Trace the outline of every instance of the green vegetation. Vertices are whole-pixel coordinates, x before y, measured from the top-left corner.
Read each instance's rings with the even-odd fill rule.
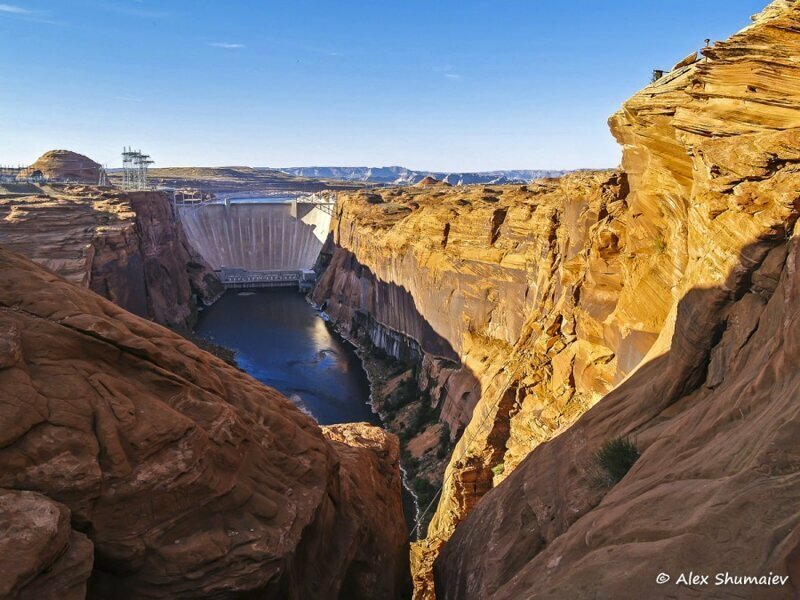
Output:
[[[653,246],[655,251],[659,254],[665,254],[667,247],[666,241],[663,236],[659,236],[655,241]]]
[[[498,476],[503,474],[505,470],[505,466],[504,463],[500,463],[491,468],[492,471],[495,476]]]
[[[639,457],[640,454],[633,441],[622,436],[605,441],[594,455],[590,471],[590,480],[593,486],[603,488],[611,487],[620,481],[630,469]]]
[[[409,425],[413,435],[420,433],[427,427],[427,425],[435,423],[438,419],[437,409],[433,408],[428,398],[421,402],[420,402],[414,415],[413,421]]]
[[[368,335],[358,335],[358,346],[361,350],[362,363],[369,374],[374,403],[381,413],[384,424],[389,430],[397,434],[401,442],[401,464],[405,474],[404,480],[416,497],[419,506],[423,509],[436,497],[446,464],[454,446],[450,439],[450,431],[447,423],[442,423],[436,445],[417,459],[406,448],[414,438],[439,422],[441,407],[436,405],[428,390],[420,390],[418,386],[420,363],[412,359],[397,359],[373,344]],[[420,531],[424,533],[435,511],[429,510],[420,523]],[[398,385],[387,388],[388,383],[400,376],[405,377]]]

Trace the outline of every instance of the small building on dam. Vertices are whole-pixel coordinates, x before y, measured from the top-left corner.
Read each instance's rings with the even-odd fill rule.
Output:
[[[332,211],[332,204],[299,201],[295,199],[278,202],[250,201],[218,202],[178,205],[176,209],[185,231],[193,246],[220,275],[222,281],[228,288],[295,286],[303,288],[313,283],[313,267],[328,234]]]

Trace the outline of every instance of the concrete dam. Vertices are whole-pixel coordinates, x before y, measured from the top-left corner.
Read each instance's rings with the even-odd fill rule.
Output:
[[[296,282],[302,284],[303,274],[313,267],[328,234],[333,204],[295,200],[282,202],[244,201],[177,205],[176,209],[190,242],[212,267],[219,272],[226,287],[269,287]]]

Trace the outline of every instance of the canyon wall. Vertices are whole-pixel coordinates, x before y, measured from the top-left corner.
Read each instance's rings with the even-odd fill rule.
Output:
[[[800,88],[796,58],[800,45],[800,6],[795,2],[775,1],[746,30],[704,51],[705,59],[673,71],[629,100],[609,122],[624,150],[623,167],[630,181],[624,247],[634,251],[656,235],[670,260],[654,265],[671,296],[658,337],[642,367],[606,396],[571,428],[530,454],[508,479],[484,498],[458,527],[436,563],[436,592],[441,598],[575,597],[589,597],[599,589],[609,596],[655,597],[675,592],[655,584],[659,571],[675,575],[688,569],[755,575],[790,575],[795,580],[781,588],[718,586],[710,597],[746,592],[749,597],[794,597],[798,590],[800,523],[793,505],[798,493],[800,462],[794,450],[798,424],[798,317],[798,244],[796,220],[800,202]],[[605,496],[586,483],[591,454],[606,441],[619,436],[634,438],[642,455],[624,479]],[[709,590],[685,592],[706,596]]]
[[[559,596],[559,587],[577,574],[566,595],[587,597],[608,581],[611,597],[625,594],[625,567],[642,574],[655,563],[655,541],[669,548],[673,567],[681,555],[700,557],[717,543],[720,557],[741,553],[737,563],[787,572],[795,524],[785,508],[768,506],[781,550],[766,560],[770,525],[759,531],[742,509],[758,505],[759,494],[773,486],[794,493],[786,477],[797,470],[786,432],[760,437],[759,416],[747,393],[763,400],[764,424],[785,431],[795,415],[785,402],[796,392],[788,365],[796,350],[779,333],[793,323],[794,249],[785,247],[797,217],[800,155],[800,89],[796,61],[800,9],[794,1],[772,3],[750,28],[704,51],[705,58],[674,70],[630,99],[609,123],[624,153],[621,172],[583,172],[522,187],[432,187],[364,192],[341,198],[327,254],[329,265],[314,296],[343,327],[369,319],[417,341],[431,362],[442,354],[424,343],[426,327],[457,355],[454,370],[475,383],[471,395],[444,379],[442,418],[463,432],[451,458],[428,538],[413,549],[418,597],[433,597],[432,564],[443,543],[445,550],[436,567],[436,593],[447,598]],[[641,450],[644,484],[615,488],[605,497],[587,483],[586,469],[601,443],[619,435],[632,436]],[[681,535],[682,528],[649,526],[660,519],[665,523],[707,521],[706,538]],[[712,507],[732,521],[749,521],[724,539],[711,523]],[[610,533],[642,543],[617,563]],[[395,316],[383,305],[381,287],[407,294]],[[653,597],[656,570],[634,587],[639,597]],[[592,508],[615,505],[611,513],[592,513]],[[559,535],[573,545],[558,553]],[[587,527],[608,532],[590,540]],[[707,489],[691,479],[709,480]],[[744,356],[756,362],[745,369]]]
[[[122,192],[107,188],[53,185],[36,187],[23,193],[0,193],[0,245],[24,254],[70,281],[88,287],[133,313],[182,330],[192,326],[198,302],[212,303],[222,292],[222,286],[212,270],[193,248],[173,214],[169,198],[160,192]]]
[[[0,248],[0,522],[1,594],[10,598],[82,597],[87,589],[91,598],[377,598],[402,597],[409,581],[407,541],[400,497],[399,446],[396,438],[364,423],[321,428],[286,398],[163,327],[133,315],[85,288],[67,281],[19,255]]]
[[[181,222],[191,244],[215,270],[224,267],[236,267],[251,270],[282,270],[311,269],[314,265],[330,226],[330,215],[325,210],[308,203],[231,202],[226,204],[187,205],[178,207]]]
[[[800,488],[800,457],[796,450],[800,424],[800,373],[796,367],[800,358],[800,237],[796,225],[790,243],[780,243],[767,253],[760,242],[746,248],[740,256],[749,269],[735,269],[720,286],[692,290],[679,302],[671,350],[649,361],[562,434],[536,448],[502,484],[488,492],[455,529],[434,564],[437,599],[518,598],[796,598],[800,588],[800,516],[795,508]],[[598,489],[591,479],[595,453],[608,439],[631,438],[641,454],[625,477],[611,489]],[[716,574],[768,578],[770,585],[719,585]],[[709,585],[679,586],[678,577],[689,572],[711,576]],[[668,584],[656,579],[662,572],[670,577]],[[788,579],[777,586],[774,577]]]

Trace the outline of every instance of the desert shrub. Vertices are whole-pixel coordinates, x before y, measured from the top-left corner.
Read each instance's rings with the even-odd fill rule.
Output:
[[[497,476],[501,475],[504,473],[505,467],[504,463],[500,463],[496,465],[491,469],[494,475]]]
[[[618,437],[606,441],[597,451],[593,457],[590,473],[591,483],[597,487],[611,487],[624,477],[639,457],[640,454],[633,441],[624,437]]]
[[[436,420],[437,416],[436,410],[432,407],[428,398],[422,399],[415,413],[409,428],[416,434],[422,432],[428,425]]]
[[[420,461],[412,456],[406,451],[404,451],[403,456],[403,468],[405,469],[407,476],[409,480],[413,480],[416,476],[420,468]]]

